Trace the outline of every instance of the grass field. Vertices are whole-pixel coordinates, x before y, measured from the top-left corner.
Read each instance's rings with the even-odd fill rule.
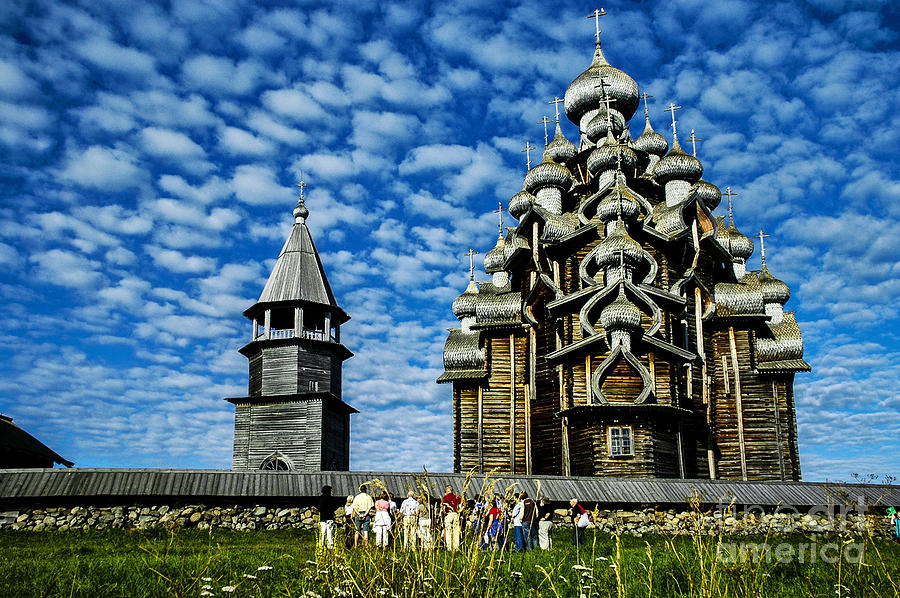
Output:
[[[408,552],[394,547],[387,550],[318,550],[311,531],[276,531],[254,532],[177,530],[111,531],[0,533],[0,597],[56,596],[308,596],[426,597],[431,596],[570,596],[590,598],[596,596],[761,596],[900,597],[900,546],[888,540],[839,536],[730,538],[723,536],[646,536],[639,538],[588,532],[588,544],[576,552],[570,544],[568,530],[556,530],[552,552],[479,551],[469,542],[460,552]],[[719,560],[715,551],[727,555],[731,541],[771,546],[770,558]],[[826,563],[845,541],[861,543],[843,545],[864,549],[863,563],[849,563],[845,557]],[[812,543],[816,543],[817,562],[811,562],[807,546],[801,563],[796,550]],[[794,554],[784,562],[778,562],[788,551]]]

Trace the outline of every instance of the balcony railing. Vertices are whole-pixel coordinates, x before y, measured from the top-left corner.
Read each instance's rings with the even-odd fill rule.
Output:
[[[299,338],[329,342],[338,342],[336,336],[323,331],[311,330],[301,330],[299,336]],[[270,339],[286,339],[295,338],[295,329],[270,329]],[[264,328],[260,328],[255,340],[266,339],[266,334]]]

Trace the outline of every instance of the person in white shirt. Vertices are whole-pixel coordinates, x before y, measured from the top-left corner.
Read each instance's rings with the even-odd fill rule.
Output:
[[[522,524],[522,518],[524,510],[524,499],[521,494],[516,497],[517,502],[513,508],[511,515],[513,521],[514,533],[514,545],[516,551],[522,551],[525,549],[524,542],[524,538]]]
[[[402,517],[403,541],[403,548],[415,548],[415,538],[417,523],[417,512],[419,504],[415,497],[414,493],[411,489],[407,494],[407,498],[402,502],[399,511]]]

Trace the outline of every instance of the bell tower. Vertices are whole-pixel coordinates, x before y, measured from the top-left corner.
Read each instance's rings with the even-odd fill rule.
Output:
[[[301,181],[299,202],[293,211],[294,224],[258,301],[242,314],[252,322],[250,342],[239,350],[249,361],[249,396],[225,399],[235,405],[233,470],[265,469],[311,471],[349,469],[349,440],[350,414],[358,412],[341,399],[342,362],[353,355],[341,342],[340,327],[350,318],[337,303],[306,223],[309,211],[304,203],[303,190],[306,184]]]

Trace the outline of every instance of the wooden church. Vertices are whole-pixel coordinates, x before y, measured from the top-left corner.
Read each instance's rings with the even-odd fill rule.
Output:
[[[235,405],[233,470],[257,470],[339,471],[349,469],[350,414],[358,412],[341,399],[342,362],[353,355],[341,342],[339,327],[350,318],[337,304],[306,222],[309,212],[304,203],[302,181],[299,201],[293,212],[294,224],[258,301],[243,313],[252,323],[250,342],[239,351],[249,360],[248,396],[225,399]]]
[[[470,285],[452,304],[461,326],[450,331],[444,350],[444,372],[438,381],[453,384],[454,471],[498,471],[526,474],[660,478],[715,478],[741,480],[801,480],[793,386],[794,373],[809,371],[795,314],[782,309],[791,294],[787,285],[770,274],[762,252],[762,270],[748,272],[746,265],[755,243],[736,228],[730,208],[733,194],[728,188],[728,219],[713,214],[723,197],[719,188],[704,179],[693,133],[691,154],[679,144],[675,105],[671,105],[672,143],[652,128],[645,95],[630,76],[609,64],[602,52],[598,25],[593,61],[567,88],[564,100],[556,99],[556,135],[546,140],[541,162],[528,168],[522,190],[511,197],[507,211],[519,222],[501,233],[494,248],[485,254],[484,265],[492,280]],[[565,138],[559,124],[559,106],[564,101],[565,116],[580,129],[577,146]],[[644,98],[644,131],[635,139],[628,126]]]

